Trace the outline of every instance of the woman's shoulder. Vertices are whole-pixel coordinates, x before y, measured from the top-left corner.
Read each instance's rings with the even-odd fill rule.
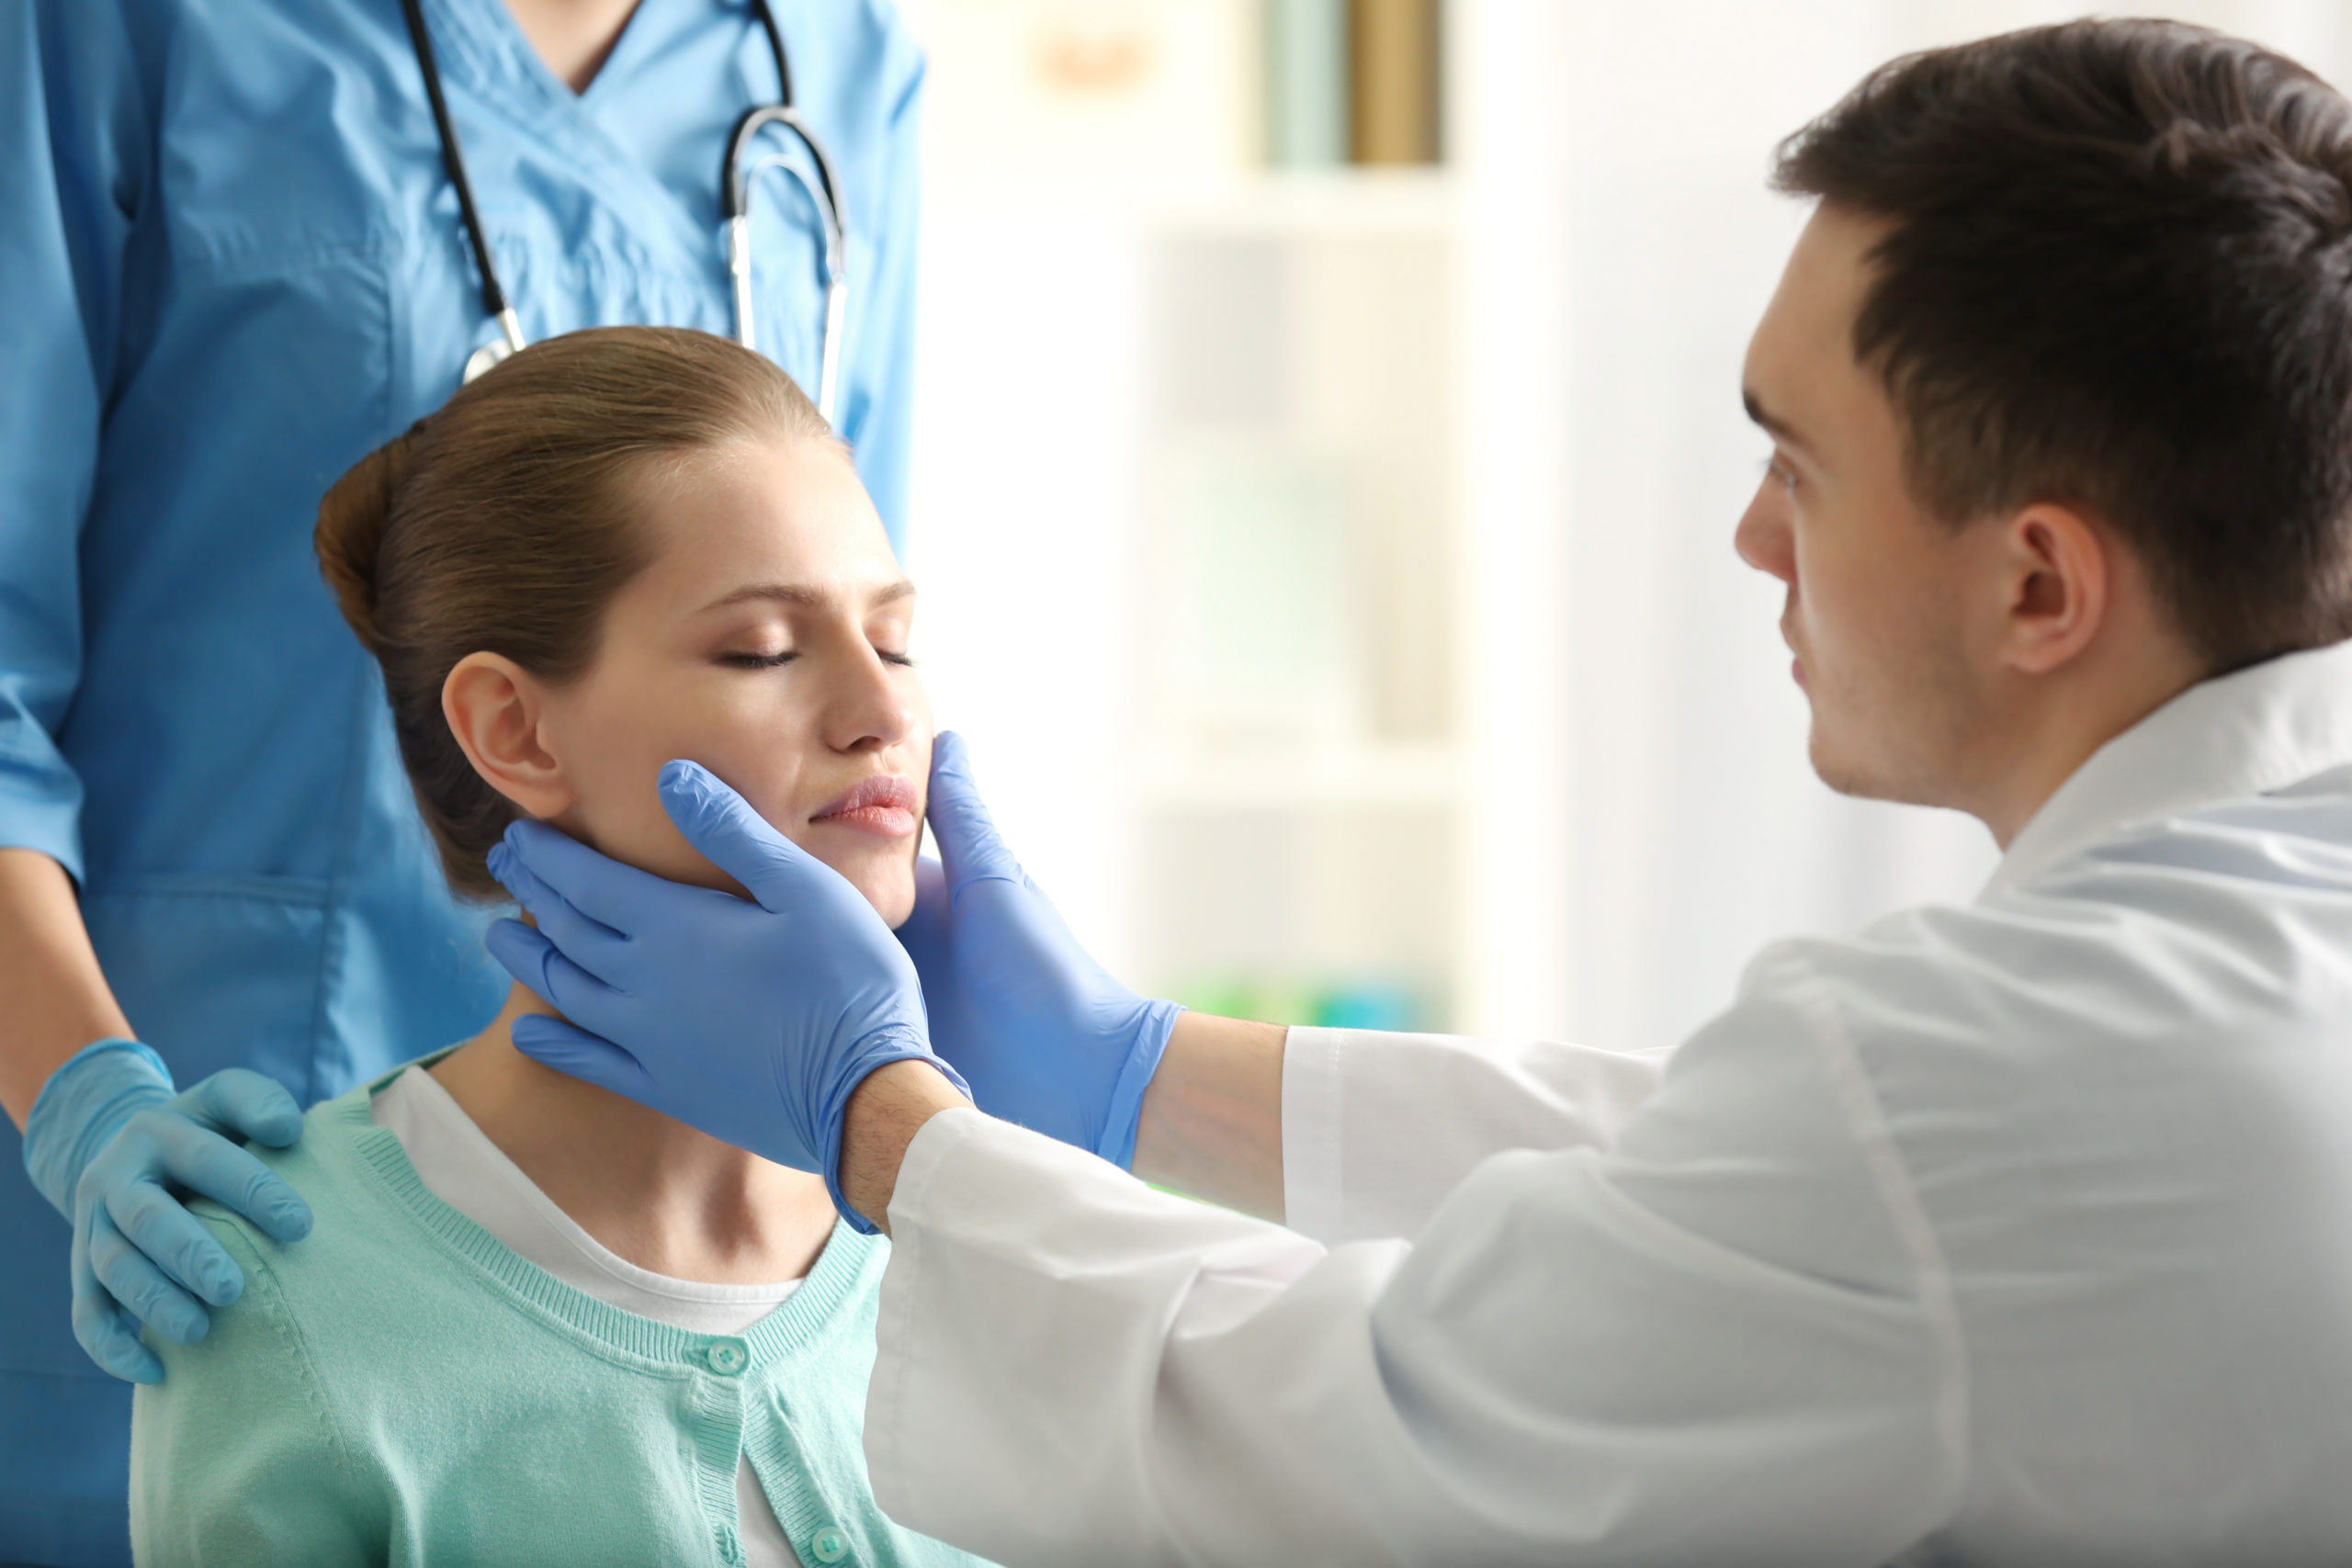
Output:
[[[388,1371],[386,1350],[415,1345],[420,1325],[447,1327],[483,1312],[478,1280],[420,1220],[401,1184],[416,1180],[393,1133],[372,1124],[371,1097],[404,1067],[314,1106],[305,1114],[302,1137],[288,1149],[249,1145],[250,1151],[290,1185],[312,1213],[311,1229],[299,1240],[282,1243],[220,1202],[199,1198],[189,1210],[220,1238],[247,1276],[247,1291],[238,1301],[214,1313],[216,1333],[178,1353],[199,1360],[239,1314],[279,1315],[318,1364],[361,1384]]]
[[[282,1245],[219,1202],[196,1200],[189,1211],[218,1237],[243,1276],[237,1299],[211,1309],[206,1335],[186,1346],[145,1335],[164,1370],[162,1382],[140,1388],[135,1395],[131,1458],[131,1529],[140,1561],[344,1562],[366,1560],[382,1539],[381,1472],[367,1445],[352,1440],[350,1419],[364,1410],[336,1398],[341,1333],[318,1336],[315,1326],[334,1322],[334,1311],[302,1303],[348,1263],[353,1234],[366,1225],[350,1169],[357,1153],[338,1133],[334,1100],[309,1112],[300,1141],[287,1150],[251,1145],[253,1154],[294,1186],[313,1212],[312,1232],[301,1241]]]
[[[339,1252],[356,1224],[363,1233],[375,1230],[382,1223],[372,1212],[384,1207],[372,1183],[361,1134],[371,1127],[368,1110],[373,1091],[395,1075],[388,1075],[312,1106],[304,1115],[301,1137],[284,1149],[249,1143],[246,1150],[291,1186],[313,1213],[313,1229],[300,1242],[279,1244],[239,1213],[211,1198],[198,1197],[187,1208],[234,1249],[257,1252],[272,1265],[298,1266],[314,1238],[325,1240],[319,1252]]]

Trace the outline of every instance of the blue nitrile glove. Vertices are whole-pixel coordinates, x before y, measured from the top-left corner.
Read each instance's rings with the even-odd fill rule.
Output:
[[[899,933],[922,978],[934,1049],[966,1075],[979,1109],[1131,1167],[1141,1103],[1182,1008],[1170,1001],[1143,999],[1114,979],[1086,953],[998,835],[971,776],[964,740],[952,731],[935,738],[927,815],[944,862],[922,863],[916,911]]]
[[[182,1191],[201,1193],[234,1211],[282,1243],[299,1240],[311,1229],[311,1212],[288,1185],[232,1138],[284,1148],[298,1142],[303,1126],[300,1108],[281,1084],[250,1069],[226,1068],[180,1094],[155,1053],[132,1040],[105,1039],[85,1047],[51,1074],[32,1108],[23,1137],[25,1165],[38,1190],[72,1223],[72,1323],[80,1345],[102,1369],[119,1378],[150,1384],[163,1379],[162,1363],[139,1337],[141,1321],[175,1342],[193,1343],[209,1328],[205,1305],[226,1306],[243,1292],[243,1273],[214,1235],[183,1206]]]
[[[919,981],[911,963],[865,898],[846,880],[786,840],[718,778],[695,762],[670,761],[659,777],[662,803],[686,840],[755,898],[678,884],[610,860],[551,827],[519,821],[490,855],[490,869],[539,923],[537,931],[511,919],[492,924],[487,945],[510,972],[565,1016],[516,1019],[514,1043],[535,1060],[617,1092],[775,1162],[823,1174],[837,1207],[855,1227],[873,1230],[842,1198],[838,1168],[844,1113],[853,1089],[877,1067],[909,1057],[931,1061],[963,1090],[962,1079],[931,1054]]]

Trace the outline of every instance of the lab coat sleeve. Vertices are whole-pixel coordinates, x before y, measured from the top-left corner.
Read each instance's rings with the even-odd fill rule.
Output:
[[[80,783],[55,739],[80,678],[83,640],[77,548],[94,483],[105,403],[117,354],[126,240],[147,187],[145,110],[119,7],[76,0],[37,0],[0,8],[0,277],[6,285],[0,326],[0,846],[41,850],[81,877]]]
[[[1794,974],[1745,1000],[1678,1053],[1658,1090],[1609,1146],[1511,1151],[1483,1163],[1438,1207],[1418,1238],[1325,1247],[1284,1228],[1162,1195],[1093,1157],[967,1110],[937,1116],[913,1141],[897,1186],[865,1439],[875,1497],[903,1524],[1000,1561],[1041,1563],[1804,1564],[1807,1568],[1880,1565],[1946,1522],[1958,1503],[1966,1440],[1961,1342],[1937,1246],[1826,997]]]
[[[925,62],[900,28],[892,39],[888,73],[896,85],[885,138],[884,175],[873,196],[873,210],[847,214],[871,238],[864,280],[854,280],[851,310],[857,318],[851,349],[858,367],[842,412],[842,432],[855,452],[860,475],[901,558],[906,549],[917,282],[916,261],[920,191],[918,160]],[[868,299],[856,298],[861,286]]]
[[[1329,1245],[1418,1233],[1444,1197],[1487,1157],[1509,1149],[1606,1148],[1625,1119],[1656,1091],[1668,1053],[1623,1054],[1556,1043],[1510,1043],[1438,1035],[1292,1028],[1284,1052],[1282,1112],[1286,1224]]]

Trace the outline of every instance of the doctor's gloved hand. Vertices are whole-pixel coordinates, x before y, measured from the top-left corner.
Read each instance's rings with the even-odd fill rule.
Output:
[[[614,1090],[768,1159],[824,1175],[837,1207],[855,1227],[873,1228],[843,1201],[837,1171],[844,1114],[852,1091],[874,1069],[909,1056],[932,1062],[963,1090],[961,1079],[931,1055],[921,988],[912,964],[866,898],[836,873],[786,839],[717,777],[694,762],[671,761],[659,779],[663,806],[690,843],[749,891],[752,898],[678,884],[612,861],[557,829],[527,821],[511,827],[489,866],[539,925],[501,919],[488,931],[489,949],[519,979],[565,1016],[518,1018],[512,1030],[516,1047],[541,1063]]]
[[[1114,979],[1086,953],[1000,837],[972,778],[963,739],[944,731],[934,740],[927,815],[944,860],[919,867],[917,910],[899,932],[922,977],[934,1048],[969,1079],[978,1108],[1130,1167],[1141,1104],[1182,1008],[1170,1001],[1143,999]]]
[[[298,1241],[311,1230],[312,1213],[293,1190],[239,1143],[290,1147],[302,1134],[301,1111],[285,1088],[260,1073],[231,1067],[179,1093],[159,1057],[134,1041],[108,1038],[85,1047],[51,1075],[37,1099],[24,1131],[24,1163],[37,1188],[72,1223],[72,1320],[77,1340],[100,1368],[119,1378],[146,1384],[162,1381],[162,1362],[139,1338],[141,1322],[175,1342],[193,1343],[209,1328],[206,1306],[226,1306],[242,1293],[243,1274],[213,1235],[184,1207],[183,1193],[198,1192],[229,1207],[279,1242]]]

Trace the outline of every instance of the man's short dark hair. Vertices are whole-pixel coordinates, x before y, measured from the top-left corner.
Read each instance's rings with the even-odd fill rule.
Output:
[[[2068,502],[2103,519],[2134,547],[2180,630],[2214,672],[2352,636],[2352,105],[2298,63],[2256,45],[2174,22],[2110,19],[2030,29],[1893,61],[1779,149],[1774,186],[1889,222],[1853,333],[1856,358],[1883,375],[1905,433],[1908,480],[1930,513],[1955,525],[2042,501]]]

